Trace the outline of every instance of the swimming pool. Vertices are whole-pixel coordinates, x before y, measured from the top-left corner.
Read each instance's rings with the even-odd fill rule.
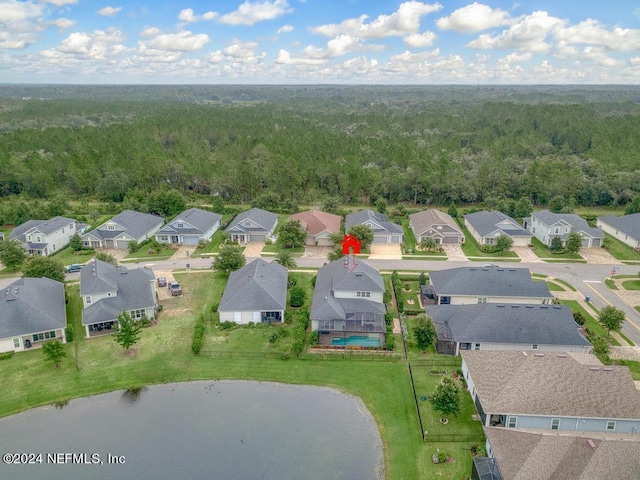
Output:
[[[379,337],[357,336],[351,336],[344,338],[332,338],[332,346],[351,346],[374,347],[381,347],[381,342]]]

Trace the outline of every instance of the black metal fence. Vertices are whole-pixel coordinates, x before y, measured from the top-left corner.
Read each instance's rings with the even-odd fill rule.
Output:
[[[475,442],[484,444],[485,439],[482,434],[478,435],[470,434],[436,434],[432,435],[427,432],[423,436],[425,442],[430,443],[468,443]]]
[[[295,358],[299,360],[341,361],[385,362],[398,362],[402,360],[401,356],[397,354],[373,353],[361,351],[346,350],[341,352],[334,352],[302,353],[297,356],[288,352],[247,351],[224,351],[208,349],[202,349],[198,355],[204,357],[217,358],[260,359],[276,359],[287,360],[291,358]]]

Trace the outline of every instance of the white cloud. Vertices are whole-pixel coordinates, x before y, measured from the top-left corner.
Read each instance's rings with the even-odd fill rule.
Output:
[[[42,4],[43,3],[48,3],[57,6],[62,6],[66,5],[75,4],[79,1],[77,0],[40,0]]]
[[[147,47],[154,50],[171,51],[178,51],[183,52],[201,50],[205,44],[209,42],[209,37],[205,34],[194,34],[190,31],[186,30],[179,31],[181,32],[169,34],[158,34],[150,39],[148,42],[141,42],[146,44]]]
[[[548,35],[554,30],[562,27],[567,21],[556,17],[549,16],[547,12],[541,11],[537,11],[525,17],[524,17],[517,23],[497,35],[484,34],[466,45],[471,48],[484,49],[496,48],[494,49],[511,49],[532,52],[545,53],[549,50],[550,45],[544,41]]]
[[[284,49],[280,49],[278,55],[274,61],[278,64],[291,65],[320,65],[326,63],[326,59],[310,58],[292,58],[289,52]]]
[[[220,22],[225,24],[250,26],[260,22],[274,19],[293,11],[289,6],[287,0],[275,0],[271,1],[267,0],[260,2],[253,2],[246,0],[235,11],[225,14],[220,17]]]
[[[600,23],[596,20],[588,19],[576,25],[559,29],[554,33],[554,37],[559,40],[571,44],[587,44],[603,46],[610,50],[623,51],[628,51],[637,50],[640,45],[640,29],[624,29],[616,26],[613,30],[608,30]]]
[[[19,2],[15,0],[10,0],[6,1],[0,2],[0,24],[11,22],[17,22],[40,16],[42,13],[42,6],[36,5],[30,2]]]
[[[253,64],[261,62],[266,56],[264,52],[256,54],[255,49],[259,46],[257,42],[243,42],[236,40],[232,44],[225,48],[224,48],[222,52],[228,60],[234,63],[238,62],[242,63]]]
[[[412,34],[404,38],[404,42],[408,45],[417,48],[432,46],[437,37],[435,33],[427,31],[421,34],[417,33]]]
[[[65,18],[60,18],[50,22],[50,25],[52,25],[56,27],[61,30],[64,30],[73,27],[78,22]]]
[[[218,17],[219,15],[217,12],[209,11],[201,15],[196,15],[193,10],[194,9],[189,8],[181,10],[178,16],[178,19],[186,23],[193,23],[198,22],[204,20],[212,20]]]
[[[352,51],[355,46],[356,48],[359,44],[357,40],[348,35],[339,35],[339,36],[329,41],[326,48],[319,48],[311,46],[306,47],[304,50],[305,55],[310,58],[332,58],[344,55]]]
[[[586,59],[604,67],[619,67],[623,66],[626,62],[612,58],[607,55],[607,51],[605,48],[589,46],[584,48],[583,53],[583,57]]]
[[[439,3],[427,4],[415,1],[401,3],[397,11],[389,15],[381,15],[367,24],[366,20],[370,17],[366,15],[345,20],[339,24],[328,24],[311,28],[311,32],[331,37],[336,37],[342,34],[349,35],[355,38],[381,38],[389,36],[403,36],[418,32],[420,25],[420,20],[422,16],[438,11],[443,7]]]
[[[146,27],[140,32],[139,36],[144,38],[148,37],[152,37],[157,35],[161,33],[160,29],[156,27]]]
[[[281,27],[277,30],[278,35],[279,34],[284,33],[288,33],[294,30],[294,27],[291,25],[285,25]]]
[[[502,25],[508,24],[509,18],[509,13],[500,9],[493,9],[489,6],[475,2],[457,10],[447,17],[443,17],[437,20],[436,25],[443,30],[452,30],[459,33],[477,32]]]
[[[103,61],[112,59],[128,50],[124,44],[126,37],[123,32],[115,28],[110,28],[106,30],[96,30],[92,32],[74,32],[70,34],[63,40],[59,46],[53,49],[41,51],[40,54],[46,59],[51,62],[92,61]]]
[[[114,7],[108,6],[103,8],[98,11],[98,14],[102,16],[107,16],[109,17],[114,16],[119,13],[122,9],[122,7]]]

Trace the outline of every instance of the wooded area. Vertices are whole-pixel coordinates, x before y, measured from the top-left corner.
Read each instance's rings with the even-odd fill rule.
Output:
[[[282,202],[295,205],[318,205],[332,198],[339,204],[370,203],[382,197],[390,204],[401,202],[424,205],[479,204],[494,208],[502,201],[527,199],[541,208],[553,201],[571,205],[625,205],[640,193],[640,88],[630,86],[500,87],[188,86],[1,86],[0,91],[0,193],[4,210],[0,223],[21,223],[14,218],[23,199],[46,200],[84,198],[110,202],[137,199],[166,188],[187,194],[216,195],[226,203],[250,203],[266,193]]]

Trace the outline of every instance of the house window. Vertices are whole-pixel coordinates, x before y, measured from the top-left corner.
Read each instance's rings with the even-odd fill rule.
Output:
[[[69,227],[71,229],[73,229],[74,224],[70,224]]]
[[[159,236],[159,239],[161,243],[164,243],[168,242],[169,239],[168,236]]]
[[[554,430],[559,430],[560,420],[559,418],[553,418],[551,424],[551,429]]]
[[[130,311],[130,316],[132,320],[138,320],[145,316],[145,310],[143,309],[137,309],[139,310],[134,310]]]
[[[508,419],[508,428],[516,428],[517,424],[517,417],[515,416],[509,416]]]
[[[359,297],[364,298],[368,298],[371,296],[371,292],[369,291],[358,291],[357,293],[356,291],[356,296]]]
[[[35,333],[32,337],[34,342],[41,341],[47,339],[57,338],[56,337],[55,331],[50,331],[52,332],[47,332],[36,334]]]
[[[185,225],[181,222],[177,223],[177,228],[178,228],[182,229],[184,226]]]
[[[64,233],[64,228],[62,228],[62,233]]]
[[[607,423],[606,430],[609,431],[615,431],[616,423],[615,421],[608,421]]]
[[[479,297],[478,300],[478,304],[482,304],[487,303],[487,297]]]
[[[41,241],[41,237],[39,236],[36,237],[36,242],[40,243]]]
[[[475,343],[474,346],[474,350],[480,350],[480,343]]]
[[[559,234],[559,228],[555,228],[555,234]]]
[[[109,230],[115,230],[115,226],[113,225],[108,225],[107,228]]]
[[[245,223],[245,227],[249,227],[251,226],[251,222],[248,220],[246,220]]]
[[[538,346],[539,348],[538,344],[533,344],[532,346],[532,350],[538,350]]]
[[[535,227],[533,227],[533,228],[533,232],[535,235],[536,231]]]
[[[85,298],[85,302],[86,304],[90,304],[91,302],[91,296],[86,296]]]
[[[14,338],[13,340],[13,344],[15,349],[20,348],[20,339],[18,338]]]

